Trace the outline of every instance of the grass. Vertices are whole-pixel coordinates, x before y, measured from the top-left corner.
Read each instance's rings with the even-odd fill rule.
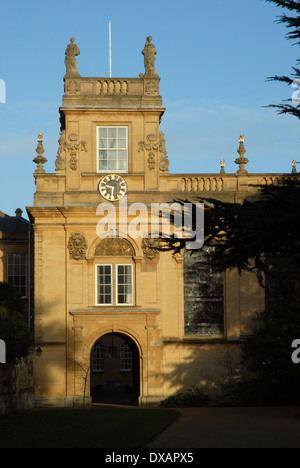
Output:
[[[121,408],[108,407],[104,406],[83,411],[70,409],[58,410],[38,410],[22,413],[14,414],[0,418],[0,448],[141,448],[179,417],[179,413],[173,410],[155,409]]]

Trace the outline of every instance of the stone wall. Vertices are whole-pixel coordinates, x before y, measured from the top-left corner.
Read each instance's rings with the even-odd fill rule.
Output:
[[[34,408],[33,368],[32,360],[29,358],[15,365],[11,364],[0,364],[0,416],[16,411],[22,411]]]

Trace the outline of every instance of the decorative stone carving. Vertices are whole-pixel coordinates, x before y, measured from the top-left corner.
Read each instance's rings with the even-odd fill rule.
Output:
[[[43,155],[44,151],[45,151],[43,147],[43,135],[40,133],[39,132],[38,139],[38,144],[36,150],[36,151],[38,155],[33,161],[34,162],[37,164],[37,168],[35,172],[36,174],[40,173],[41,174],[45,173],[43,166],[47,161],[47,160]]]
[[[73,258],[78,261],[84,258],[87,250],[87,245],[85,237],[82,233],[78,232],[75,232],[70,236],[68,245],[69,251]]]
[[[72,81],[68,81],[65,85],[65,90],[66,94],[78,94],[81,90],[79,81],[71,80]]]
[[[55,163],[56,171],[59,172],[64,172],[66,167],[65,152],[66,154],[66,145],[65,130],[63,130],[60,135],[60,137],[58,141],[59,145],[56,162]]]
[[[156,159],[154,151],[159,152],[159,165],[158,165],[160,172],[169,172],[169,161],[167,157],[167,152],[165,146],[166,143],[163,132],[159,132],[159,140],[157,141],[155,134],[149,134],[146,138],[146,142],[138,142],[139,148],[138,152],[145,151],[149,151],[147,160],[148,164],[148,169],[151,171],[155,169],[156,163]]]
[[[145,81],[145,85],[144,90],[145,95],[149,95],[151,96],[155,95],[155,96],[159,95],[159,87],[158,80],[152,80],[148,81]]]
[[[71,169],[73,170],[77,170],[77,151],[79,150],[87,152],[86,143],[85,141],[79,141],[78,139],[78,135],[76,134],[70,134],[68,138],[68,141],[65,140],[65,148],[71,151],[69,164]]]
[[[166,147],[166,143],[163,132],[160,132],[159,147],[160,156],[159,169],[162,172],[168,172],[169,170],[169,161],[167,155]]]
[[[158,239],[147,238],[143,238],[142,243],[142,248],[144,255],[147,259],[152,260],[157,256],[159,252],[158,248],[160,245],[160,240]]]
[[[77,70],[77,67],[76,56],[80,55],[80,51],[78,47],[75,43],[75,39],[73,37],[70,39],[71,43],[67,46],[65,53],[65,59],[66,73],[65,77],[80,77],[80,75]]]
[[[145,73],[145,77],[153,76],[157,76],[157,73],[155,67],[155,63],[156,59],[155,56],[157,52],[153,43],[152,45],[152,38],[150,35],[148,38],[147,36],[145,47],[142,53],[144,56]]]
[[[148,164],[148,167],[150,171],[155,169],[156,161],[155,154],[152,152],[150,152],[147,160]]]
[[[135,251],[133,247],[128,240],[121,238],[114,237],[112,238],[108,237],[101,240],[97,245],[95,251],[95,256],[129,256],[131,257],[135,256]]]

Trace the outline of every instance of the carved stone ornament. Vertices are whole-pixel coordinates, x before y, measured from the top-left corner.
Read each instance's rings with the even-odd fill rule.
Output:
[[[128,256],[132,257],[135,256],[135,251],[133,247],[128,240],[121,238],[115,237],[111,238],[107,237],[107,238],[101,240],[97,245],[95,251],[95,256]]]
[[[71,151],[69,164],[71,169],[73,170],[77,170],[77,151],[79,150],[87,152],[86,142],[84,141],[79,141],[78,139],[78,135],[74,133],[68,136],[68,142],[66,139],[63,144],[63,148],[67,149]]]
[[[145,84],[144,91],[145,95],[153,96],[157,96],[159,93],[159,86],[157,78],[155,81],[154,79],[152,80],[146,81]]]
[[[145,151],[149,151],[147,161],[148,165],[148,169],[151,171],[155,169],[156,165],[156,161],[155,152],[157,152],[159,156],[158,157],[159,161],[158,166],[160,172],[164,173],[169,171],[169,161],[167,155],[166,147],[166,143],[163,132],[159,132],[159,140],[157,141],[155,134],[149,134],[146,138],[146,142],[138,142],[139,148],[138,152]]]
[[[65,85],[65,93],[68,94],[72,94],[74,95],[79,93],[81,89],[80,84],[81,83],[77,80],[71,80],[70,82],[68,79]]]
[[[160,239],[144,238],[142,242],[142,248],[144,255],[147,259],[152,260],[157,256],[159,252],[158,248],[160,244]]]
[[[87,243],[85,237],[82,233],[78,232],[76,232],[71,234],[68,245],[69,251],[73,258],[78,261],[85,258],[85,256],[87,249]]]
[[[169,161],[167,155],[166,147],[166,143],[163,132],[160,132],[159,147],[160,157],[159,168],[160,172],[168,172],[169,170]]]
[[[66,151],[66,147],[65,130],[63,130],[58,141],[59,145],[56,162],[55,163],[56,170],[57,172],[61,172],[65,171],[66,166],[65,155]]]

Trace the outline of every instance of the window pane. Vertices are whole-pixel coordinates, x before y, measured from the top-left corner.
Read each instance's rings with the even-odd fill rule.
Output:
[[[107,137],[107,128],[105,127],[99,127],[99,138],[101,138],[106,139]]]
[[[128,371],[128,372],[132,371],[132,352],[129,345],[126,343],[122,343],[121,347],[120,348],[120,370],[123,371]]]
[[[128,150],[127,127],[107,127],[105,128],[99,127],[99,152],[98,171],[119,171],[126,172],[128,169]]]
[[[108,147],[109,149],[113,149],[118,147],[118,144],[117,139],[109,139],[108,142]]]
[[[99,140],[99,147],[102,148],[107,148],[107,139],[101,138]]]
[[[111,265],[98,265],[97,270],[97,304],[112,304],[112,269]]]
[[[125,140],[127,139],[126,128],[119,128],[118,131],[118,138],[121,139],[125,139]]]
[[[123,160],[119,160],[118,165],[118,170],[122,171],[126,171],[127,169],[127,161]]]
[[[108,127],[108,138],[112,139],[116,139],[117,137],[117,133],[118,129],[114,127]]]
[[[119,153],[115,150],[112,150],[108,152],[108,159],[111,160],[117,160],[118,154]]]
[[[129,305],[133,303],[133,276],[132,278],[133,270],[132,265],[117,265],[117,292],[118,296],[117,299],[119,304],[127,304]]]
[[[8,283],[14,286],[18,292],[22,297],[27,297],[27,258],[26,254],[8,254],[7,258],[7,262],[8,268],[7,267],[8,274],[7,279]]]
[[[127,143],[126,139],[119,139],[118,142],[118,148],[121,149],[126,149],[127,147]]]
[[[92,350],[92,363],[91,368],[92,366],[92,371],[96,372],[103,371],[104,369],[104,348],[101,342],[96,342],[93,347]]]

